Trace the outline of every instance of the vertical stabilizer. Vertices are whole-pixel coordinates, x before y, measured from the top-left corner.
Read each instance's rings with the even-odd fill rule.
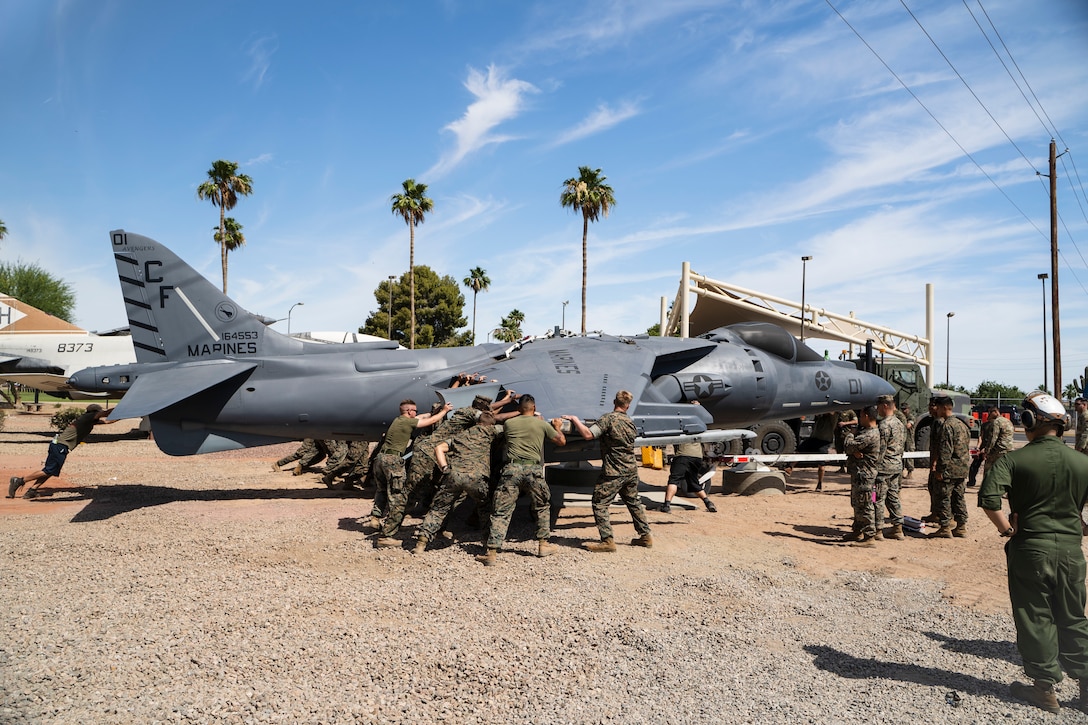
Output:
[[[66,321],[47,313],[7,295],[0,294],[0,334],[30,334],[53,333],[85,333],[83,329]]]
[[[193,361],[227,358],[246,359],[259,355],[266,338],[283,337],[270,330],[256,317],[243,309],[166,247],[147,237],[119,230],[111,231],[111,241],[136,355],[138,362]]]

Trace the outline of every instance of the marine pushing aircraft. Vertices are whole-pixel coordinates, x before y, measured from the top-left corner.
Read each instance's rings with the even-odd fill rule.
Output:
[[[397,415],[400,400],[412,397],[421,408],[439,400],[467,406],[477,393],[497,398],[504,389],[533,395],[544,417],[572,414],[590,422],[612,410],[615,393],[624,388],[635,396],[629,411],[643,442],[695,435],[711,441],[718,429],[747,426],[761,421],[865,406],[892,390],[884,380],[835,361],[827,361],[779,327],[765,323],[736,324],[690,339],[637,336],[526,338],[514,344],[490,343],[471,347],[404,350],[392,341],[322,344],[288,337],[269,329],[163,245],[146,237],[118,230],[109,235],[137,356],[136,364],[88,368],[72,375],[70,383],[79,389],[126,394],[110,418],[150,417],[155,442],[168,455],[188,455],[312,438],[375,440]],[[549,460],[590,459],[593,445],[576,443],[548,451]],[[489,381],[475,385],[450,387],[466,371]],[[721,438],[740,437],[741,431],[731,431]]]
[[[19,383],[29,388],[48,392],[57,396],[78,399],[101,396],[74,389],[67,382],[72,373],[87,367],[136,362],[131,338],[126,334],[94,334],[9,296],[0,295],[0,381]]]

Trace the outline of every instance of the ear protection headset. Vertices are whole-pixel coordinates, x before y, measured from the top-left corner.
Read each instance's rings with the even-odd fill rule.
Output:
[[[1041,424],[1054,423],[1061,424],[1065,430],[1070,427],[1070,418],[1061,402],[1052,396],[1041,391],[1034,391],[1025,398],[1022,404],[1024,409],[1021,414],[1021,423],[1026,431],[1031,431]]]

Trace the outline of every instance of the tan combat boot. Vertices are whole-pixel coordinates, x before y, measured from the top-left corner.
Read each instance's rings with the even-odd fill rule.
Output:
[[[847,545],[854,547],[872,548],[876,546],[876,536],[864,536],[854,541],[852,541]]]
[[[1031,703],[1042,709],[1052,713],[1060,713],[1060,706],[1052,683],[1035,680],[1033,685],[1029,685],[1016,681],[1010,684],[1010,693],[1017,698]]]
[[[967,535],[966,530],[967,532],[966,522],[961,522],[952,530],[952,535],[957,538],[966,538]]]
[[[297,465],[292,469],[292,476],[299,476],[305,473],[301,463]]]
[[[939,529],[929,534],[927,538],[931,539],[940,538],[948,539],[953,538],[953,530],[947,525],[942,525]]]
[[[272,465],[272,471],[275,472],[280,472],[281,468],[280,464],[278,462],[274,462]]]
[[[424,553],[429,542],[429,538],[426,536],[421,534],[417,539],[414,547],[412,551],[413,554],[422,554]]]
[[[485,554],[475,556],[477,561],[481,563],[485,566],[495,566],[497,563],[497,549],[488,548]]]
[[[904,540],[905,536],[904,537],[903,529],[901,525],[893,525],[888,529],[887,538],[898,540]]]
[[[542,539],[538,541],[538,549],[537,556],[543,558],[558,553],[559,549],[558,545],[551,544],[546,540]]]
[[[653,544],[653,540],[651,534],[644,534],[631,540],[630,544],[633,546],[638,546],[648,548],[652,548]]]
[[[617,548],[612,537],[610,537],[598,542],[587,542],[583,543],[583,547],[592,552],[615,552]]]
[[[376,548],[395,548],[401,545],[397,539],[390,537],[381,537],[376,540]]]
[[[883,532],[881,528],[877,528],[874,536],[875,540],[880,541],[884,540],[884,536]]]

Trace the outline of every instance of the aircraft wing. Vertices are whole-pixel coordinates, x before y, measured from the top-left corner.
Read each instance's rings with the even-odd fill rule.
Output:
[[[109,417],[114,420],[147,416],[201,393],[212,387],[246,374],[257,367],[257,363],[228,360],[220,360],[190,365],[180,365],[142,374],[137,377],[122,400],[112,411]]]

